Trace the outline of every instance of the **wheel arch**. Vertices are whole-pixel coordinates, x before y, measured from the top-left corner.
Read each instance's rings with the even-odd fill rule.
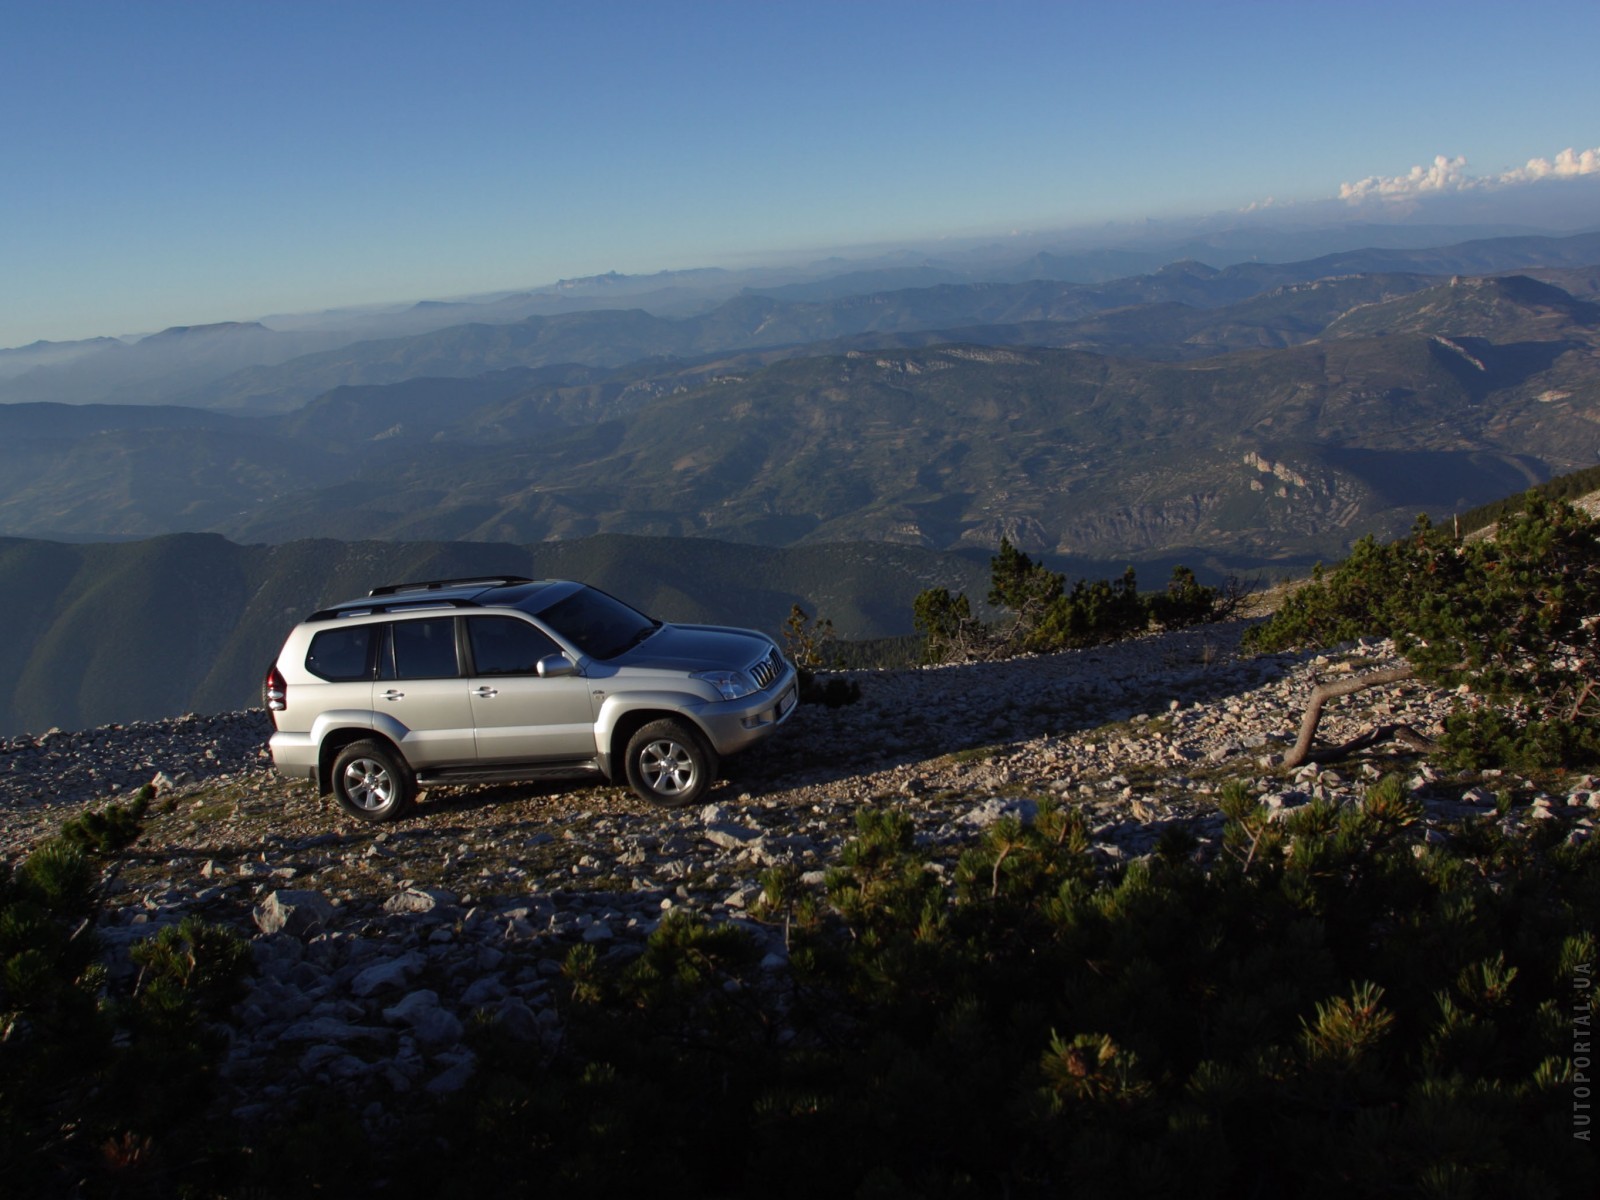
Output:
[[[679,721],[695,733],[709,753],[715,754],[714,746],[707,732],[692,715],[679,708],[664,706],[644,706],[619,711],[611,721],[601,749],[600,765],[607,779],[614,783],[626,783],[626,774],[623,763],[628,742],[639,729],[654,721],[667,719]]]
[[[328,731],[319,742],[317,778],[319,794],[326,795],[332,791],[332,770],[334,761],[345,747],[359,741],[370,741],[386,747],[402,765],[406,765],[406,758],[396,743],[382,731],[374,728],[347,726]]]

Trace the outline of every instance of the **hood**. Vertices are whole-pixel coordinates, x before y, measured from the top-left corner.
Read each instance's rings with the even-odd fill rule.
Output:
[[[663,625],[650,637],[626,653],[610,661],[613,666],[672,670],[688,672],[717,669],[744,670],[764,658],[771,651],[773,643],[763,636],[748,630],[708,626],[668,624]]]

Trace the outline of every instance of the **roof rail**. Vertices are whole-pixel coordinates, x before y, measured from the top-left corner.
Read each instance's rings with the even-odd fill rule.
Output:
[[[369,591],[368,597],[389,596],[403,592],[436,590],[475,585],[486,587],[496,587],[535,582],[529,578],[518,576],[490,576],[411,582],[380,586]]]
[[[434,611],[481,607],[471,599],[456,597],[436,598],[424,596],[406,597],[395,600],[369,602],[359,600],[351,601],[313,612],[306,617],[306,621],[316,621],[380,613],[399,613],[428,610]]]

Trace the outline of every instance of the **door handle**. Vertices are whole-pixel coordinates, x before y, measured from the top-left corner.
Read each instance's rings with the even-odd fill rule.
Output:
[[[389,701],[393,701],[403,698],[405,693],[401,691],[391,689],[381,694],[382,698]]]
[[[475,690],[474,695],[480,698],[489,698],[498,694],[498,690],[492,687],[486,686],[480,686]]]

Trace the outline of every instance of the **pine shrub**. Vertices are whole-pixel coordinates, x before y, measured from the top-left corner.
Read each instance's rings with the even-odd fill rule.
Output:
[[[1494,537],[1464,542],[1420,518],[1408,537],[1384,545],[1365,538],[1337,569],[1316,572],[1311,583],[1287,598],[1271,621],[1246,633],[1246,646],[1265,651],[1295,647],[1326,647],[1360,637],[1389,635],[1420,677],[1442,687],[1463,687],[1471,694],[1449,719],[1441,746],[1446,761],[1461,767],[1506,766],[1530,772],[1600,765],[1600,522],[1573,508],[1530,491],[1518,512],[1505,514]]]
[[[1596,1162],[1572,1134],[1573,979],[1596,962],[1592,914],[1600,909],[1600,848],[1481,820],[1426,841],[1415,800],[1399,779],[1382,780],[1356,805],[1311,804],[1284,819],[1243,787],[1228,788],[1225,849],[1208,870],[1175,844],[1118,872],[1095,866],[1081,813],[1041,800],[1034,821],[999,820],[948,874],[934,869],[903,816],[890,807],[864,809],[818,904],[803,905],[793,871],[771,872],[754,918],[783,924],[791,947],[789,972],[765,974],[738,938],[673,919],[631,965],[584,955],[584,985],[609,1001],[569,1007],[567,1052],[501,1072],[485,1053],[480,1082],[432,1127],[451,1131],[456,1195],[511,1177],[590,1196],[656,1179],[699,1195],[1013,1196],[1462,1195],[1589,1196]]]
[[[98,915],[100,870],[93,857],[134,841],[149,794],[143,793],[128,807],[114,805],[65,825],[62,835],[39,846],[12,872],[0,873],[0,1175],[11,1195],[174,1195],[176,1178],[203,1189],[225,1177],[235,1144],[231,1134],[211,1127],[209,1074],[223,1044],[213,1025],[238,995],[249,960],[246,945],[230,930],[190,918],[131,948],[132,961],[142,969],[131,992],[111,987],[94,927]]]

